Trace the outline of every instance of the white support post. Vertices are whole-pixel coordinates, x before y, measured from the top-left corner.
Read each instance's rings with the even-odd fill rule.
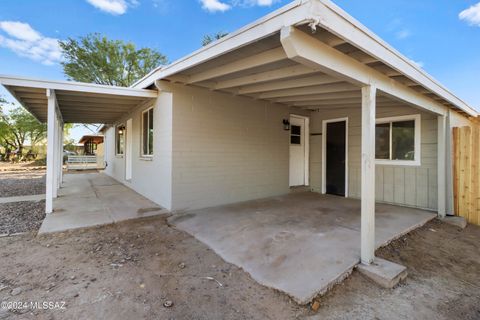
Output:
[[[375,131],[376,109],[376,86],[369,85],[362,88],[362,117],[361,130],[362,134],[361,139],[361,262],[364,264],[371,264],[375,256]]]
[[[59,187],[61,187],[63,183],[63,156],[64,132],[64,124],[62,121],[60,128],[60,144],[59,148],[60,166],[59,170],[60,175],[59,182]]]
[[[47,159],[46,163],[47,167],[46,178],[46,206],[45,210],[47,214],[53,213],[53,198],[55,185],[54,182],[55,160],[54,162],[55,146],[55,133],[56,111],[56,99],[54,90],[48,89],[47,90],[46,94],[48,98],[48,105],[47,128]]]
[[[443,219],[446,215],[446,177],[447,173],[446,162],[446,116],[438,116],[437,119],[437,173],[438,201],[438,216]]]
[[[53,158],[53,185],[52,194],[53,198],[57,198],[58,182],[58,157],[57,153],[58,151],[58,138],[59,133],[58,128],[59,127],[58,123],[58,119],[56,109],[55,110],[54,128],[53,147],[53,153],[51,153],[51,154]],[[47,157],[50,155],[48,153]]]

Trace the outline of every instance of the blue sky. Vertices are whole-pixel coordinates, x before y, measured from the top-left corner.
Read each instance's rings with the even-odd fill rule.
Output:
[[[98,32],[112,39],[121,39],[134,42],[137,46],[155,48],[173,61],[200,47],[203,35],[220,31],[231,32],[289,2],[270,0],[47,0],[1,0],[0,5],[0,73],[64,80],[62,69],[58,62],[61,58],[58,49],[54,44],[55,40],[81,36],[91,32]],[[337,4],[405,55],[423,66],[425,70],[474,107],[480,110],[480,2],[476,0],[424,0],[420,1],[402,0],[335,0]],[[75,130],[73,134],[76,138],[82,134],[82,130]],[[0,94],[10,98],[2,87]]]

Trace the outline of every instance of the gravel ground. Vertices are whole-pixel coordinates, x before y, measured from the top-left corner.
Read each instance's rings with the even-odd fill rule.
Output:
[[[7,172],[0,172],[0,197],[7,197],[28,195],[45,194],[45,170],[40,170],[38,171]]]
[[[0,234],[11,234],[23,232],[38,231],[45,216],[45,201],[33,202],[35,201],[26,201],[22,202],[17,202],[2,204],[0,204]]]

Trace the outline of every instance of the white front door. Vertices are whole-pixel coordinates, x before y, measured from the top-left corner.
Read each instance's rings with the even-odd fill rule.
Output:
[[[291,115],[290,120],[290,172],[289,176],[290,186],[302,186],[307,185],[307,169],[306,159],[308,139],[306,132],[308,131],[306,125],[307,119],[305,118]]]
[[[127,180],[131,180],[132,178],[132,119],[128,119],[126,123],[125,144],[125,179]]]

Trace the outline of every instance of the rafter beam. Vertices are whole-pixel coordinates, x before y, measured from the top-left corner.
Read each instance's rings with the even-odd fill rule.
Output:
[[[309,75],[309,74],[318,73],[318,71],[312,69],[302,65],[296,65],[287,67],[269,71],[263,72],[219,82],[215,85],[214,89],[218,90],[225,89],[247,85],[277,80],[281,80],[298,76]]]
[[[261,84],[245,86],[238,90],[238,94],[245,94],[262,92],[285,89],[306,87],[318,85],[329,84],[339,82],[341,81],[328,75],[324,75],[322,74],[303,78],[287,80],[279,81],[275,81]]]
[[[332,48],[301,31],[292,26],[288,26],[281,29],[281,41],[289,58],[297,62],[313,68],[317,68],[321,71],[330,75],[339,77],[357,85],[364,86],[374,84],[380,92],[381,91],[387,95],[400,99],[408,104],[422,108],[443,116],[448,108],[406,86],[391,79],[387,76]]]
[[[186,83],[189,84],[195,83],[219,77],[238,72],[244,70],[253,68],[287,59],[285,52],[282,47],[278,47],[264,52],[231,62],[224,65],[209,69],[189,76]]]
[[[293,96],[299,96],[315,94],[329,93],[346,91],[350,91],[354,90],[358,88],[351,84],[347,83],[338,83],[330,84],[315,86],[299,88],[287,89],[281,90],[277,90],[264,93],[258,95],[258,99],[268,99],[284,97]]]
[[[354,91],[346,91],[333,93],[317,94],[298,96],[293,96],[285,97],[274,99],[274,101],[279,103],[297,101],[312,101],[325,100],[341,98],[360,98],[361,96],[360,90],[356,90]]]

